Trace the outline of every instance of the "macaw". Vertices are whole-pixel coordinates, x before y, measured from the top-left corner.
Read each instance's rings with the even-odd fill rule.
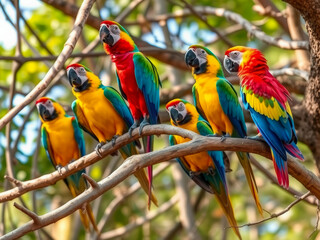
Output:
[[[127,132],[129,128],[133,123],[133,119],[129,109],[121,95],[112,87],[102,85],[100,79],[87,68],[85,66],[78,64],[73,64],[66,67],[69,81],[72,87],[72,92],[77,99],[72,103],[72,107],[80,127],[99,142],[96,149],[98,153],[101,146],[107,141],[111,141],[114,145],[117,137]],[[141,185],[141,186],[151,199],[154,204],[157,205],[157,200],[153,194],[149,195],[148,179],[144,169],[140,169],[134,173]],[[139,145],[139,140],[134,143],[130,143],[119,149],[119,151],[124,159],[128,158],[129,156],[137,154],[136,145]],[[150,208],[150,204],[148,202],[148,208]]]
[[[265,58],[259,50],[247,47],[238,46],[228,49],[225,53],[224,66],[229,73],[237,73],[240,79],[240,92],[245,108],[249,111],[254,122],[263,138],[270,146],[275,170],[279,184],[286,188],[289,188],[289,183],[287,161],[287,153],[301,160],[305,159],[297,146],[297,137],[291,110],[288,101],[290,95],[286,88],[279,83],[271,74]]]
[[[42,97],[36,101],[36,105],[42,124],[42,143],[46,151],[47,156],[55,168],[59,171],[63,167],[85,155],[85,144],[82,132],[79,127],[75,118],[66,114],[61,105],[52,99],[46,97]],[[88,186],[86,179],[81,174],[86,172],[84,168],[64,179],[64,181],[69,189],[74,198],[84,192]],[[87,204],[84,211],[80,209],[80,217],[86,229],[89,230],[89,223],[91,223],[96,232],[98,231],[90,204]]]
[[[247,135],[245,122],[243,112],[238,100],[237,93],[231,84],[224,76],[221,64],[217,57],[207,48],[199,45],[191,45],[185,55],[185,63],[192,68],[192,74],[196,82],[194,84],[192,89],[194,101],[197,109],[200,115],[209,122],[213,132],[217,135],[245,138]],[[262,216],[262,209],[258,195],[258,191],[250,161],[250,154],[242,152],[236,152],[238,158],[244,170],[247,181],[259,212]]]
[[[177,158],[177,161],[188,176],[203,189],[208,192],[215,195],[229,222],[237,236],[241,239],[240,233],[237,227],[237,223],[235,219],[232,204],[228,193],[227,182],[225,174],[225,168],[223,158],[223,153],[220,151],[208,151]],[[201,117],[194,106],[185,100],[181,99],[174,99],[167,103],[166,108],[170,116],[170,121],[172,125],[185,129],[190,130],[201,135],[206,136],[213,133],[209,123]],[[171,145],[181,144],[190,141],[190,139],[175,135],[170,135],[169,139]]]
[[[105,52],[111,56],[111,60],[116,64],[116,74],[117,80],[121,94],[128,102],[134,121],[129,130],[130,136],[133,130],[139,126],[140,126],[139,131],[141,135],[143,127],[149,124],[158,124],[159,98],[159,90],[161,84],[157,70],[150,60],[141,53],[128,33],[119,23],[112,21],[103,21],[100,26],[99,33]],[[153,136],[149,136],[143,139],[145,152],[151,152],[153,149]],[[152,183],[152,166],[148,166],[149,188],[149,193],[151,193]]]

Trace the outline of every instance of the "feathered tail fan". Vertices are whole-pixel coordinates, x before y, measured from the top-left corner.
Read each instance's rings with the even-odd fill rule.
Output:
[[[287,189],[289,188],[288,168],[287,165],[287,159],[282,159],[280,155],[274,150],[271,147],[271,152],[275,170],[277,176],[278,182],[280,185]]]

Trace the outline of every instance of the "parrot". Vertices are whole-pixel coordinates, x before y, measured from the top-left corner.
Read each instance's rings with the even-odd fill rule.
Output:
[[[220,151],[208,151],[185,156],[176,159],[184,171],[195,183],[208,192],[215,195],[227,218],[229,223],[232,227],[237,236],[241,239],[240,233],[237,227],[237,223],[234,216],[234,213],[227,186],[227,182],[225,174],[225,168],[223,158],[223,153]],[[174,99],[167,103],[166,108],[169,114],[171,124],[180,128],[190,130],[198,134],[205,136],[213,133],[213,132],[208,122],[202,118],[197,111],[194,105],[182,99]],[[175,145],[190,141],[190,139],[175,135],[170,135],[169,137],[170,145]]]
[[[76,63],[67,66],[67,74],[69,82],[72,87],[72,92],[77,99],[72,103],[72,109],[81,128],[99,142],[96,149],[97,153],[100,154],[99,150],[106,141],[111,141],[114,146],[117,137],[127,132],[129,128],[133,123],[133,119],[129,109],[124,100],[117,90],[110,86],[104,86],[99,78],[86,67],[80,64]],[[153,193],[149,194],[148,179],[144,169],[139,169],[134,174],[140,183],[141,186],[151,199],[152,202],[157,206],[157,200]],[[130,143],[122,147],[119,151],[123,158],[125,159],[138,153],[136,147],[140,144],[137,140],[135,143]],[[150,208],[150,200],[148,203],[148,208]]]
[[[121,94],[128,101],[130,110],[133,116],[134,122],[129,129],[130,137],[133,130],[134,129],[140,126],[139,131],[140,135],[141,135],[143,127],[149,124],[155,124],[159,123],[158,114],[160,102],[159,97],[159,91],[161,84],[157,70],[153,63],[139,51],[137,47],[127,31],[118,23],[114,21],[103,21],[100,25],[99,36],[104,48],[105,52],[110,55],[113,63],[115,63],[117,80]],[[153,136],[146,136],[143,140],[145,152],[151,152],[153,149]],[[149,194],[151,193],[152,183],[152,166],[148,166],[149,188]]]
[[[42,124],[41,132],[42,138],[42,143],[45,149],[47,155],[53,166],[60,172],[61,168],[85,155],[85,143],[83,135],[75,117],[67,115],[61,105],[52,99],[46,97],[42,97],[36,101],[36,105]],[[88,186],[87,180],[81,175],[86,172],[84,168],[64,179],[65,182],[73,197],[76,197],[86,190]],[[85,209],[80,210],[80,217],[86,229],[89,230],[90,221],[97,234],[99,232],[93,214],[90,204],[86,204]]]
[[[297,138],[292,113],[288,102],[290,95],[286,88],[270,73],[266,58],[263,55],[258,49],[240,46],[236,46],[225,51],[224,65],[225,69],[230,73],[238,74],[240,81],[240,93],[245,108],[250,112],[251,116],[259,131],[258,135],[262,135],[263,139],[267,142],[271,149],[273,163],[279,184],[285,188],[289,188],[289,182],[287,162],[287,153],[303,161],[304,157],[297,146]]]
[[[219,60],[208,48],[198,45],[191,45],[185,55],[185,63],[192,68],[192,74],[196,82],[193,86],[192,91],[196,108],[201,116],[208,121],[215,135],[222,135],[224,140],[224,136],[245,138],[247,136],[244,115],[235,90],[231,84],[224,76],[221,64]],[[259,212],[262,216],[263,213],[258,194],[258,190],[252,168],[250,162],[250,154],[242,152],[236,152],[238,158],[243,168],[249,186]]]

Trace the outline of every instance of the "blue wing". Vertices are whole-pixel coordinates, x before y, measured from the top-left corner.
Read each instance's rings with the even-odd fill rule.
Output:
[[[219,97],[220,104],[224,112],[228,117],[232,124],[235,130],[232,135],[235,136],[239,136],[243,138],[243,137],[247,136],[246,129],[246,127],[244,117],[242,109],[239,103],[237,94],[230,82],[225,79],[219,79],[216,84],[216,86]]]
[[[72,117],[72,127],[73,125],[75,139],[79,147],[81,156],[84,156],[86,154],[85,147],[85,143],[84,138],[82,132],[79,127],[78,123],[75,117]]]
[[[161,86],[161,84],[158,73],[155,67],[148,58],[144,56],[141,52],[138,52],[133,55],[134,68],[135,76],[137,83],[138,87],[142,92],[144,96],[146,104],[148,109],[150,121],[151,124],[156,124],[158,121],[158,114],[160,102],[159,95],[159,89]]]
[[[177,161],[184,171],[195,183],[208,192],[213,194],[210,184],[205,178],[204,174],[202,174],[190,175],[190,167],[184,157],[179,157],[181,158],[176,158]],[[177,144],[175,139],[173,135],[170,135],[169,138],[170,145],[172,146]]]
[[[111,103],[115,109],[126,123],[128,128],[129,127],[133,124],[133,118],[129,109],[123,98],[117,91],[117,90],[112,87],[108,86],[107,87],[103,87],[105,96]]]
[[[219,174],[224,184],[224,186],[226,186],[225,167],[223,159],[223,152],[221,151],[208,151],[208,153],[213,161],[217,171]],[[208,122],[202,119],[201,115],[197,123],[197,128],[200,134],[200,135],[205,136],[214,134]]]

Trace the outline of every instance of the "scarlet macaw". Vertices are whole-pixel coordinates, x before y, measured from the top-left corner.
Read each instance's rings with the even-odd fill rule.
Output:
[[[129,130],[130,136],[133,129],[140,126],[139,131],[141,135],[143,127],[149,124],[154,124],[158,123],[159,99],[159,88],[161,84],[157,70],[150,60],[141,53],[128,33],[119,23],[112,21],[103,21],[100,26],[100,40],[102,41],[105,52],[111,56],[111,60],[116,64],[116,75],[120,91],[123,97],[128,101],[131,112],[133,116],[134,121]],[[153,149],[153,136],[149,136],[143,139],[145,151],[150,153]],[[149,186],[149,193],[151,193],[152,181],[152,166],[148,166]]]
[[[112,141],[113,145],[115,142],[117,137],[127,132],[129,128],[133,123],[133,119],[129,109],[121,95],[112,87],[102,85],[100,79],[84,66],[79,64],[72,64],[67,67],[67,73],[69,81],[72,87],[72,92],[77,99],[73,102],[72,107],[80,127],[99,142],[96,149],[99,153],[99,148],[107,141]],[[140,169],[133,174],[136,176],[145,192],[149,195],[148,180],[144,169]],[[124,160],[130,156],[138,153],[135,146],[138,142],[123,146],[123,147],[119,150]],[[154,195],[151,193],[151,199],[155,205],[157,205],[157,201]]]
[[[237,93],[231,84],[224,76],[221,64],[217,57],[207,48],[199,45],[191,45],[185,56],[186,64],[192,68],[192,74],[196,82],[192,89],[194,101],[197,109],[201,116],[209,122],[214,133],[219,135],[243,138],[247,136],[245,122],[243,112],[238,100]],[[250,154],[242,152],[236,152],[238,158],[244,170],[250,189],[260,213],[262,216],[262,209],[258,195],[258,191],[250,162]]]
[[[287,163],[287,153],[301,160],[305,159],[296,144],[297,138],[292,115],[288,100],[290,96],[289,92],[271,74],[265,58],[259,50],[246,47],[238,46],[228,49],[225,54],[224,67],[231,73],[237,73],[241,80],[240,84],[241,88],[240,92],[245,108],[250,111],[252,119],[257,126],[260,133],[271,148],[274,165],[279,184],[286,188],[289,188],[289,183]]]
[[[237,236],[241,239],[240,233],[237,227],[237,223],[235,219],[232,205],[228,191],[223,158],[223,153],[220,151],[208,151],[177,158],[178,162],[187,175],[202,188],[208,192],[215,195],[227,218]],[[194,106],[188,102],[182,99],[175,99],[167,103],[166,108],[169,113],[171,125],[186,129],[187,129],[204,136],[213,134],[212,130],[208,122],[201,117]],[[171,145],[179,144],[190,141],[190,139],[175,135],[170,135],[169,139]]]
[[[75,117],[67,115],[61,105],[52,99],[46,97],[42,97],[36,101],[36,104],[42,124],[42,143],[46,151],[48,157],[55,168],[59,171],[63,167],[85,155],[85,144],[82,132],[77,123]],[[86,172],[84,168],[64,179],[64,181],[69,189],[74,198],[84,192],[88,186],[86,179],[81,174]],[[86,229],[89,230],[89,221],[97,233],[98,231],[90,204],[86,204],[85,211],[80,210],[80,217]]]

